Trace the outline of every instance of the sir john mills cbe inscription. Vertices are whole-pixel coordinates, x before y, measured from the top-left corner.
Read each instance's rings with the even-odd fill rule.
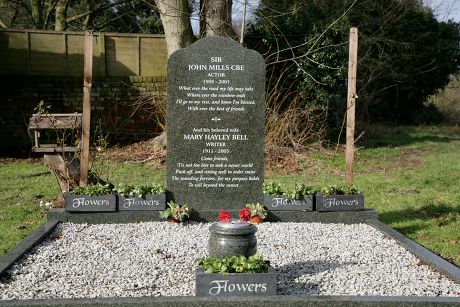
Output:
[[[195,208],[208,209],[239,209],[247,202],[263,202],[262,185],[263,181],[264,141],[264,87],[265,69],[263,57],[255,51],[246,49],[231,39],[222,37],[213,37],[199,40],[188,48],[179,50],[171,55],[168,64],[168,92],[167,121],[168,129],[167,186],[176,202],[188,204]]]

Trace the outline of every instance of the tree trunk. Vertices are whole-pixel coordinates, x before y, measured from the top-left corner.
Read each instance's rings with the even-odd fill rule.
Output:
[[[168,57],[176,50],[187,47],[195,41],[190,21],[191,12],[187,0],[154,0],[159,10],[162,23],[165,31],[165,35],[168,53]],[[232,0],[200,0],[200,33],[204,36],[225,36],[236,37],[235,33],[231,25]],[[157,141],[166,146],[166,133],[165,131],[159,136]]]
[[[190,21],[190,9],[187,0],[154,0],[160,12],[161,19],[165,32],[166,41],[168,53],[168,57],[176,50],[187,47],[195,41]]]
[[[34,25],[36,29],[43,29],[44,25],[43,14],[43,9],[42,11],[43,5],[42,0],[31,0],[30,2],[31,6],[31,10],[32,20]]]
[[[200,22],[200,34],[202,37],[219,36],[226,36],[234,38],[236,34],[232,26],[232,0],[200,0],[200,13],[201,17]]]
[[[85,31],[89,30],[89,26],[92,20],[92,16],[93,14],[89,13],[91,14],[86,15],[86,16],[83,21],[83,27]],[[92,0],[88,0],[86,6],[88,12],[92,12],[94,9],[94,1]]]
[[[56,13],[55,20],[55,31],[65,31],[67,28],[67,21],[66,23],[67,16],[67,12],[69,1],[67,0],[58,0],[55,9],[55,15]]]

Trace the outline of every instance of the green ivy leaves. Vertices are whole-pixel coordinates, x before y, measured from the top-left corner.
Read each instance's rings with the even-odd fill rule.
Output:
[[[220,274],[237,273],[264,273],[268,272],[268,265],[261,255],[257,254],[252,256],[247,257],[243,256],[237,256],[222,258],[205,258],[200,260],[198,264],[200,267],[204,269],[206,273],[216,273]]]

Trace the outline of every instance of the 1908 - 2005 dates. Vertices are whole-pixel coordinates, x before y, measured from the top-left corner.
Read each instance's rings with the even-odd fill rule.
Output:
[[[204,79],[203,82],[205,84],[230,84],[230,80],[224,80],[220,79],[216,80],[212,79]]]
[[[202,153],[207,154],[229,154],[230,152],[230,150],[228,149],[223,149],[219,148],[219,149],[206,148],[204,149],[203,149]]]

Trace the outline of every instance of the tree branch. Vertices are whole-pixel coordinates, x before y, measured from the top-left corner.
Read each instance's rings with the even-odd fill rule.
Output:
[[[69,16],[66,20],[67,23],[70,23],[82,18],[83,18],[98,11],[114,7],[119,6],[117,5],[128,3],[134,1],[132,0],[125,0],[121,1],[112,3],[109,5],[106,4],[100,5],[93,9],[77,15],[70,17]]]
[[[6,24],[1,20],[1,17],[0,20],[0,26],[3,28],[8,28]]]

